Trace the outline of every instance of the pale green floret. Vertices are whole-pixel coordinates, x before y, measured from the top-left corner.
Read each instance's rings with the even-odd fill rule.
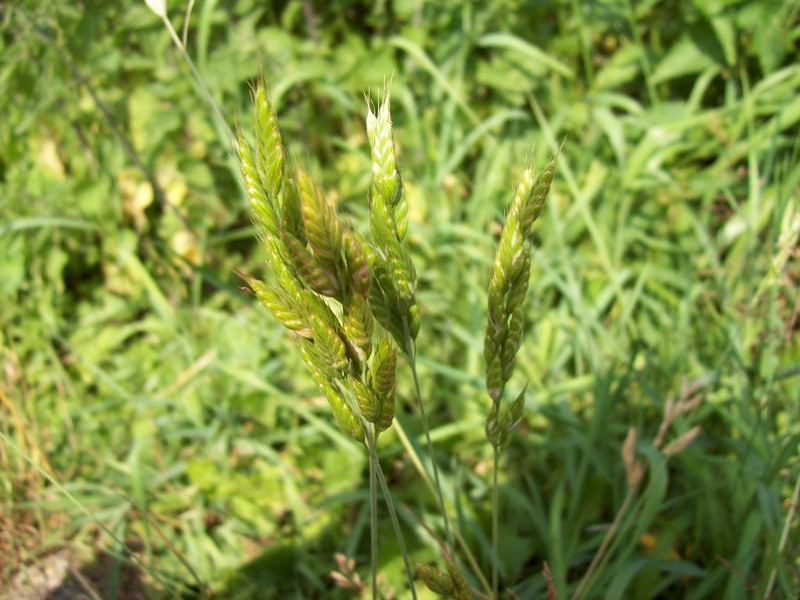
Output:
[[[403,195],[402,179],[396,165],[396,153],[393,140],[388,89],[385,98],[378,108],[377,113],[369,106],[366,125],[371,148],[373,180],[370,192],[370,224],[373,241],[368,257],[370,268],[373,274],[373,282],[370,299],[376,319],[390,332],[400,346],[405,348],[406,328],[412,340],[416,338],[419,328],[419,317],[415,299],[416,273],[407,249],[402,242],[408,227],[408,207]]]
[[[238,137],[237,150],[246,194],[256,217],[258,225],[269,234],[274,236],[279,235],[279,231],[277,215],[272,199],[267,195],[260,181],[255,165],[251,148],[245,139],[241,129],[237,128]]]
[[[367,119],[367,131],[372,151],[373,191],[389,206],[394,206],[400,184],[398,172],[396,168],[395,148],[393,141],[388,91],[376,114],[369,108]]]
[[[284,177],[284,153],[276,115],[270,106],[264,86],[260,84],[256,89],[254,96],[254,103],[256,127],[256,142],[257,146],[256,163],[257,171],[261,182],[266,192],[274,202],[278,197]]]
[[[299,169],[296,175],[302,217],[308,242],[317,258],[332,270],[336,269],[341,260],[343,233],[333,207],[325,199],[320,188],[306,172]]]

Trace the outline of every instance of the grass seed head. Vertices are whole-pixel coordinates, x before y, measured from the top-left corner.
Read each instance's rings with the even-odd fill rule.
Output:
[[[486,363],[486,383],[488,392],[494,403],[486,427],[487,436],[494,445],[504,445],[516,419],[508,414],[500,416],[499,403],[506,384],[513,373],[516,362],[516,355],[522,340],[524,320],[523,304],[528,287],[532,262],[533,224],[540,215],[555,171],[557,154],[550,161],[546,169],[537,177],[532,162],[525,168],[510,202],[489,279],[488,294],[487,326],[484,341],[484,356]]]
[[[370,191],[370,226],[373,240],[368,259],[373,278],[370,300],[376,318],[386,330],[390,332],[400,347],[405,348],[406,330],[413,340],[419,331],[419,318],[415,300],[416,272],[407,249],[402,242],[407,232],[408,224],[408,208],[403,194],[402,179],[396,165],[396,152],[393,139],[388,86],[386,87],[384,99],[376,111],[369,105],[366,127],[371,148],[373,181]]]
[[[340,219],[316,182],[301,168],[289,177],[277,119],[261,83],[254,92],[257,145],[254,152],[238,129],[237,146],[245,187],[260,230],[260,237],[276,286],[246,278],[254,292],[280,322],[290,330],[317,385],[326,396],[339,426],[349,435],[364,442],[364,423],[374,424],[376,434],[390,427],[394,417],[396,350],[386,335],[379,338],[376,349],[372,344],[375,318],[402,344],[407,330],[415,338],[420,325],[415,301],[416,271],[402,242],[407,228],[407,214],[392,136],[388,94],[376,112],[370,109],[367,124],[373,159],[373,179],[370,217],[374,241],[372,247]],[[337,300],[341,310],[335,314],[326,298]]]
[[[390,207],[397,203],[398,197],[402,195],[400,177],[396,167],[395,149],[392,131],[392,124],[390,112],[390,90],[388,86],[383,101],[375,114],[372,106],[368,106],[367,131],[371,148],[372,160],[372,173],[373,177],[372,194],[380,198]]]
[[[429,590],[441,596],[451,597],[455,589],[455,584],[450,574],[439,569],[433,565],[418,563],[416,565],[417,576],[425,583]]]

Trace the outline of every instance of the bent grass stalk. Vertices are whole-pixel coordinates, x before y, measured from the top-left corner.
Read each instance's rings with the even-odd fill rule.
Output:
[[[625,497],[590,564],[572,595],[571,600],[579,600],[590,589],[594,576],[608,556],[611,545],[617,536],[633,502],[647,470],[646,462],[636,457],[635,447],[637,439],[636,427],[631,426],[623,443],[621,453],[628,485]],[[683,384],[678,400],[668,399],[665,404],[661,422],[655,438],[651,443],[651,448],[667,459],[683,450],[694,441],[701,431],[699,426],[692,427],[664,446],[665,436],[676,419],[681,415],[691,413],[702,401],[704,397],[702,389],[706,384],[702,378],[691,383]]]
[[[373,598],[377,598],[377,557],[376,479],[382,488],[404,559],[411,594],[416,598],[413,578],[400,528],[377,454],[377,437],[393,423],[396,364],[396,349],[387,333],[375,334],[371,292],[373,277],[368,260],[373,252],[349,225],[342,223],[316,183],[305,171],[287,164],[276,115],[269,102],[262,82],[254,90],[256,147],[252,149],[239,128],[236,146],[246,192],[255,216],[272,281],[268,283],[244,276],[258,298],[290,332],[314,380],[329,403],[338,426],[348,435],[366,447],[370,460],[371,543]]]

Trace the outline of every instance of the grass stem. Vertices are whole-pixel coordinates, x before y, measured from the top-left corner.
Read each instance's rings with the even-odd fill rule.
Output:
[[[632,487],[628,492],[623,502],[612,523],[609,527],[601,544],[573,594],[570,600],[578,600],[587,588],[589,581],[606,553],[610,544],[617,532],[621,524],[623,519],[626,515],[629,507],[635,496],[637,487]]]
[[[407,318],[403,318],[403,325],[405,345],[405,351],[408,357],[410,367],[414,384],[428,451],[433,472],[437,499],[439,504],[439,508],[443,518],[445,534],[450,552],[455,556],[453,538],[449,523],[449,519],[445,507],[436,458],[430,434],[430,430],[424,405],[421,394],[415,359],[415,353],[411,337]]]
[[[493,465],[492,488],[492,597],[496,600],[499,598],[499,578],[498,573],[499,551],[499,507],[498,502],[499,498],[498,485],[498,476],[500,451],[499,446],[493,445]]]
[[[233,143],[236,138],[221,111],[187,51],[185,46],[165,14],[161,18],[175,45],[186,62],[200,90],[201,94],[211,108],[223,131],[227,134],[229,143]]]
[[[408,454],[417,471],[432,494],[436,496],[436,489],[433,481],[425,468],[400,419],[396,418],[393,426],[398,436],[403,447]],[[466,562],[472,569],[473,574],[477,577],[483,589],[487,595],[491,592],[490,583],[482,571],[477,560],[464,539],[457,529],[454,531],[454,540],[458,545],[464,557]]]
[[[377,578],[378,538],[378,520],[377,516],[378,508],[377,504],[376,473],[377,469],[370,452],[369,492],[370,494],[370,543],[372,593],[373,600],[377,600],[378,596]],[[374,433],[374,427],[372,428]]]
[[[401,528],[385,477],[381,468],[374,439],[367,435],[365,439],[372,467],[371,471],[374,471],[382,490],[387,507],[389,511],[390,517],[401,552],[411,594],[413,600],[417,600],[417,596],[415,587],[413,574],[408,556],[407,550]],[[373,568],[376,563],[373,559]]]

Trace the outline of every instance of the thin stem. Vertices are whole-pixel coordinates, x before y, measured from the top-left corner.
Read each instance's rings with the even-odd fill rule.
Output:
[[[777,555],[779,559],[785,548],[794,518],[796,507],[800,498],[800,473],[796,482],[785,523],[779,543]],[[777,567],[773,567],[764,595],[765,599],[771,597],[772,591],[776,580],[777,572]]]
[[[366,445],[374,471],[381,486],[386,504],[390,514],[390,517],[401,552],[410,589],[413,600],[417,599],[413,576],[404,539],[393,501],[392,501],[387,483],[380,464],[374,440],[369,436],[365,436]]]
[[[416,449],[411,443],[405,430],[400,420],[397,417],[393,425],[403,447],[408,454],[417,471],[432,494],[436,496],[436,489],[433,481],[421,461]],[[466,561],[479,581],[481,586],[487,594],[491,593],[490,583],[482,571],[475,557],[463,537],[456,529],[453,536]]]
[[[436,493],[440,509],[444,522],[445,533],[450,552],[454,554],[454,546],[453,539],[446,510],[439,476],[437,463],[432,442],[430,435],[430,431],[422,397],[416,367],[415,354],[412,342],[407,318],[403,317],[403,325],[405,348],[412,374],[419,408],[428,451],[433,470]]]
[[[377,501],[376,476],[376,467],[370,452],[370,476],[369,480],[370,486],[370,529],[371,551],[371,566],[372,594],[373,600],[378,600],[377,573],[378,539],[378,523],[377,514],[378,510]]]
[[[200,74],[197,70],[183,43],[166,15],[163,15],[162,20],[174,42],[190,69],[200,89],[201,93],[212,109],[216,118],[227,134],[230,142],[234,142],[235,138],[233,133],[221,111],[204,82]]]
[[[498,481],[499,459],[500,453],[499,446],[493,445],[493,467],[492,490],[492,595],[495,600],[499,599],[499,576],[498,572],[499,552],[499,502]]]
[[[571,600],[578,600],[587,586],[591,577],[606,553],[610,544],[617,532],[627,511],[630,504],[633,501],[638,485],[630,488],[622,504],[606,534],[592,561],[571,598]]]

